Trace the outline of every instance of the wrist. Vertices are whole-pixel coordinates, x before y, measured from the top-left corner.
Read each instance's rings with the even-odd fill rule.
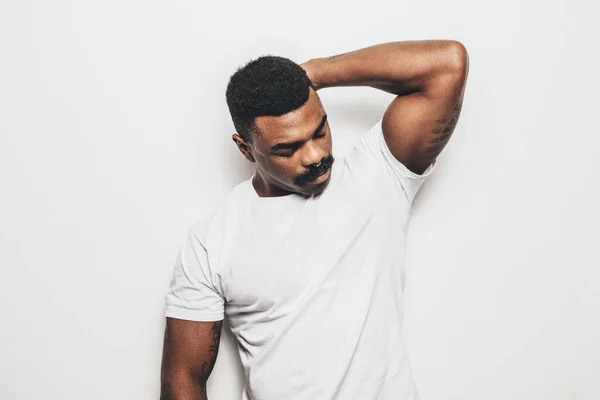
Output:
[[[321,59],[315,58],[316,59],[311,59],[299,65],[306,71],[307,75],[313,85],[315,91],[316,91],[324,87],[322,83],[319,78],[319,66],[322,61]]]

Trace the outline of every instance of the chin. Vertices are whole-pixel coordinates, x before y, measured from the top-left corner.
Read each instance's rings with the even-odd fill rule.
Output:
[[[306,195],[310,196],[319,194],[323,192],[324,190],[328,185],[330,181],[330,176],[328,176],[326,180],[320,183],[316,184],[307,184],[303,185],[299,188],[299,192],[305,195]]]

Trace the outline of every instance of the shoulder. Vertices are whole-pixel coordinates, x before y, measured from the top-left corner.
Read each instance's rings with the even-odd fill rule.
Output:
[[[189,234],[194,236],[205,248],[209,247],[211,243],[222,243],[228,231],[229,233],[235,225],[235,221],[239,220],[240,216],[244,211],[245,204],[247,204],[247,195],[246,191],[247,181],[243,181],[237,185],[228,193],[217,200],[215,204],[208,209],[199,219],[194,222],[190,230]]]

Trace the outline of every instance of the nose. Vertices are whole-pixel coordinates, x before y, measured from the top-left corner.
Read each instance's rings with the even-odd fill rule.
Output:
[[[306,149],[303,155],[303,165],[305,169],[320,163],[323,159],[327,157],[327,153],[317,144],[311,141],[305,145]]]

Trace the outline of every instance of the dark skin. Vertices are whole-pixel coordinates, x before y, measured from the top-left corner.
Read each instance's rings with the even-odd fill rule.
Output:
[[[386,43],[326,58],[313,59],[301,64],[317,90],[339,86],[369,86],[397,95],[383,114],[382,127],[385,140],[393,156],[417,174],[422,174],[446,146],[455,128],[460,114],[468,72],[468,55],[462,43],[448,40],[429,40]],[[249,144],[236,134],[232,136],[241,153],[256,166],[255,188],[259,196],[281,196],[295,193],[306,196],[318,193],[326,187],[331,176],[323,175],[321,184],[297,184],[297,178],[314,169],[314,165],[331,155],[332,145],[329,125],[325,123],[322,130],[317,130],[325,113],[316,91],[311,89],[308,102],[296,111],[279,117],[260,117],[255,120],[259,132]],[[167,318],[163,356],[161,400],[189,400],[206,399],[206,382],[216,359],[222,322],[196,322]],[[294,142],[293,148],[274,148],[277,144]]]
[[[331,176],[330,171],[325,172],[322,182],[314,183],[308,182],[296,183],[295,179],[305,174],[332,155],[332,144],[331,133],[324,108],[316,91],[310,89],[309,98],[303,106],[296,110],[282,116],[264,116],[256,118],[255,122],[258,133],[254,135],[252,143],[248,143],[235,133],[232,138],[246,159],[255,164],[256,174],[253,183],[258,195],[262,197],[269,197],[280,196],[296,193],[303,196],[308,196],[321,192],[328,184]]]
[[[392,154],[410,170],[417,174],[422,174],[441,152],[448,142],[456,126],[461,110],[469,66],[469,59],[466,49],[460,42],[448,40],[423,40],[386,43],[326,58],[313,59],[301,64],[317,89],[342,86],[370,86],[397,95],[385,111],[382,120],[383,135]]]
[[[207,400],[206,386],[207,381],[216,361],[223,321],[205,322],[188,321],[167,317],[163,349],[163,356],[161,372],[161,400]]]

